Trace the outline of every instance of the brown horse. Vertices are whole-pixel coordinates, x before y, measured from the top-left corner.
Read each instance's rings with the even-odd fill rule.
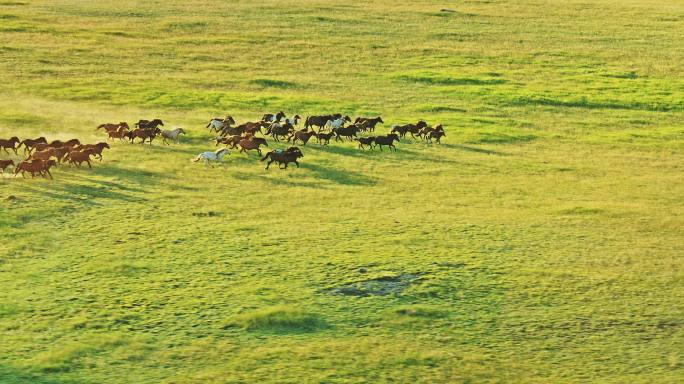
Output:
[[[418,136],[422,138],[427,140],[429,133],[435,131],[440,131],[444,132],[444,128],[443,128],[442,124],[440,124],[434,127],[425,127],[419,130]]]
[[[72,149],[73,148],[65,146],[63,147],[53,149],[55,150],[55,156],[60,164],[61,163],[62,163],[65,157]]]
[[[101,162],[102,160],[102,153],[104,149],[110,149],[110,147],[108,143],[104,142],[100,142],[96,144],[88,144],[81,146],[82,147],[77,149],[82,151],[87,150],[92,150],[92,155],[98,157]]]
[[[299,167],[297,159],[304,156],[300,149],[297,147],[291,147],[284,151],[280,150],[270,151],[260,160],[264,162],[267,158],[270,159],[265,169],[269,169],[270,164],[274,162],[278,163],[280,169],[287,169],[288,163],[293,162]],[[284,167],[281,166],[284,164]]]
[[[65,142],[63,142],[59,140],[55,140],[50,143],[49,146],[55,148],[62,147],[66,146],[71,147],[78,145],[81,145],[80,140],[76,139],[72,139]]]
[[[118,139],[122,142],[125,138],[129,138],[129,131],[126,129],[120,129],[122,130],[111,131],[107,131],[108,137],[108,139]]]
[[[269,126],[269,123],[262,121],[258,121],[260,122],[248,122],[243,124],[236,127],[238,129],[243,129],[244,134],[249,134],[253,135],[257,133],[257,132],[262,133],[261,128]]]
[[[67,159],[70,164],[77,164],[80,168],[83,162],[87,162],[89,168],[92,168],[90,161],[90,157],[93,153],[93,149],[87,149],[83,151],[72,151],[68,153]]]
[[[20,141],[18,137],[14,136],[9,139],[0,139],[0,148],[2,148],[5,152],[9,154],[9,153],[6,148],[9,148],[13,150],[16,155],[18,147],[17,144],[21,142]]]
[[[364,146],[369,146],[369,149],[373,150],[374,146],[375,137],[364,137],[360,138],[354,139],[359,142],[359,148],[361,149],[365,149]]]
[[[301,141],[305,146],[312,136],[316,136],[317,135],[315,131],[313,129],[309,131],[306,130],[308,129],[303,129],[305,130],[296,131],[291,134],[287,139],[288,143],[291,139],[293,145],[296,144],[297,140]]]
[[[11,165],[11,166],[15,166],[15,164],[13,160],[0,160],[0,169],[4,174],[5,169]]]
[[[56,164],[56,160],[50,160],[46,161],[40,160],[34,160],[32,161],[24,161],[20,163],[15,167],[15,171],[14,173],[15,177],[20,172],[22,173],[22,177],[25,177],[25,172],[30,172],[33,178],[37,172],[41,176],[49,175],[52,180],[52,176],[49,170],[52,166]]]
[[[383,145],[386,145],[389,146],[391,150],[393,148],[396,152],[397,150],[393,143],[395,141],[399,142],[400,141],[398,135],[394,133],[392,133],[385,136],[377,136],[374,141],[376,145],[380,146],[381,152],[382,150]]]
[[[26,160],[31,160],[29,159],[46,161],[53,157],[57,158],[56,157],[56,155],[55,148],[50,147],[42,151],[37,151],[30,155],[29,156]]]
[[[107,132],[116,131],[120,130],[121,129],[126,129],[126,130],[130,129],[129,125],[125,122],[119,122],[118,124],[108,123],[102,124],[97,127],[96,130],[103,129]]]
[[[140,144],[144,144],[145,140],[149,140],[149,144],[152,145],[152,142],[157,135],[161,133],[161,129],[156,128],[143,129],[139,128],[134,130],[129,133],[130,141],[132,144],[136,138],[142,139]]]
[[[241,148],[240,152],[246,153],[250,150],[256,150],[259,156],[263,155],[259,147],[262,145],[268,146],[266,139],[263,138],[250,136],[242,139],[238,143]]]
[[[40,137],[36,139],[26,139],[20,142],[17,148],[21,147],[22,145],[26,148],[24,148],[24,152],[31,152],[36,144],[42,143],[47,144],[47,140],[43,137]]]
[[[239,142],[239,141],[243,139],[243,137],[239,135],[232,135],[234,136],[226,137],[219,137],[215,139],[216,141],[216,147],[220,144],[225,144],[227,147],[230,146],[230,148],[236,148],[236,147]]]
[[[328,145],[331,138],[335,136],[334,132],[325,133],[321,132],[320,132],[315,135],[319,144]]]

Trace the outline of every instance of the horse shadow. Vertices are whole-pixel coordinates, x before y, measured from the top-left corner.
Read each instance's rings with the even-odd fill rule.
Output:
[[[503,152],[475,147],[458,144],[442,143],[444,144],[437,144],[444,147],[452,149],[456,149],[465,151],[490,155],[505,156],[511,156],[511,154]]]
[[[358,172],[338,168],[328,167],[319,164],[309,163],[304,163],[300,166],[313,174],[318,179],[324,179],[340,185],[367,186],[375,185],[377,182],[377,178],[370,177]]]
[[[78,382],[71,379],[66,379],[50,377],[33,372],[29,372],[24,369],[20,370],[15,368],[11,368],[6,366],[0,366],[0,382],[4,383],[31,384],[77,384]]]

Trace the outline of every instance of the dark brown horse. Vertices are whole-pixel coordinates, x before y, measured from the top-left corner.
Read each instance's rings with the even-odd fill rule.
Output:
[[[355,120],[355,124],[359,126],[362,130],[367,131],[375,131],[375,128],[378,123],[380,123],[384,124],[384,122],[380,116],[376,116],[378,117],[372,118],[359,117]]]
[[[50,143],[49,146],[55,148],[67,146],[68,147],[72,147],[81,144],[79,139],[72,139],[65,142],[59,140],[55,140]]]
[[[156,128],[143,129],[139,128],[134,130],[129,133],[130,141],[132,144],[136,138],[142,139],[140,144],[144,144],[145,140],[149,140],[149,144],[152,145],[152,142],[157,135],[161,133],[161,129]]]
[[[264,127],[268,127],[269,123],[262,121],[258,121],[260,122],[248,122],[243,124],[236,127],[238,129],[242,129],[245,134],[248,134],[255,135],[257,132],[262,133],[261,129]]]
[[[427,139],[430,132],[436,131],[440,131],[444,132],[444,128],[443,128],[442,124],[440,124],[434,127],[425,127],[419,130],[418,136],[422,138],[423,139]]]
[[[385,136],[377,136],[374,141],[376,145],[380,146],[381,152],[382,150],[383,145],[386,145],[389,146],[391,150],[393,148],[396,152],[397,150],[393,143],[395,141],[399,142],[400,141],[398,135],[394,133],[392,133]]]
[[[268,128],[266,134],[272,136],[276,141],[280,141],[279,138],[280,137],[286,138],[294,129],[294,128],[291,124],[287,123],[282,124],[278,123],[272,123]]]
[[[238,143],[241,148],[240,152],[246,153],[250,150],[256,150],[261,157],[262,153],[260,149],[260,145],[268,146],[266,139],[258,137],[249,136],[241,139]]]
[[[144,128],[153,129],[158,127],[159,125],[164,126],[164,125],[161,119],[146,120],[142,119],[135,123],[135,126],[139,128]]]
[[[369,146],[369,149],[373,150],[374,146],[375,137],[364,137],[355,139],[359,142],[359,148],[361,149],[365,149],[364,146]]]
[[[41,143],[47,144],[47,140],[43,137],[40,137],[36,139],[26,139],[20,142],[18,147],[17,148],[21,147],[22,145],[26,148],[24,148],[24,152],[31,152],[36,144]]]
[[[325,145],[329,145],[329,142],[331,138],[335,136],[334,132],[325,133],[321,132],[320,132],[315,135],[319,144]]]
[[[268,152],[260,161],[265,161],[267,158],[270,159],[265,169],[269,169],[270,164],[274,162],[278,163],[280,169],[287,169],[288,163],[293,162],[299,167],[297,159],[304,156],[300,149],[297,147],[290,147],[286,150],[277,150]],[[284,167],[281,166],[284,164]]]
[[[441,144],[441,138],[446,136],[445,132],[442,130],[438,130],[440,131],[431,131],[427,134],[427,138],[426,136],[428,142],[432,142],[432,138],[433,140],[434,138],[437,143]]]
[[[14,161],[10,159],[11,160],[0,160],[0,169],[4,174],[5,169],[11,165],[11,166],[15,166],[15,165]]]
[[[73,148],[65,146],[63,147],[53,149],[55,150],[55,156],[60,164],[61,163],[62,163],[65,157],[72,149]]]
[[[340,141],[341,137],[345,137],[351,140],[356,136],[360,129],[357,124],[353,124],[346,127],[336,128],[333,129],[333,133],[334,132],[336,137],[336,141]]]
[[[5,152],[9,154],[7,150],[8,148],[13,150],[16,155],[18,147],[17,144],[21,142],[20,141],[18,137],[14,136],[9,139],[0,139],[0,148],[2,148]]]
[[[287,139],[288,143],[291,139],[293,146],[298,140],[301,141],[305,146],[312,136],[316,136],[317,135],[313,129],[312,130],[308,130],[304,129],[305,130],[296,131],[291,134]]]
[[[304,128],[312,128],[315,126],[319,128],[319,131],[323,129],[329,121],[336,119],[335,115],[323,115],[319,116],[308,116],[305,120]]]

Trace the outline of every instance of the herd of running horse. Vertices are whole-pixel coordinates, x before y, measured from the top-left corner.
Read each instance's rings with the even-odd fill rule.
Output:
[[[240,148],[240,152],[257,151],[262,161],[269,160],[266,169],[274,162],[284,169],[292,162],[299,168],[298,159],[304,156],[300,148],[296,146],[298,142],[305,146],[314,136],[320,145],[329,145],[331,139],[357,141],[359,148],[373,150],[376,146],[383,150],[383,146],[396,150],[394,142],[398,142],[408,134],[415,139],[417,137],[428,142],[435,141],[440,144],[441,138],[446,136],[442,124],[431,127],[423,119],[414,124],[394,125],[389,134],[360,137],[360,133],[374,133],[377,125],[385,123],[381,117],[358,117],[352,122],[351,117],[337,114],[310,116],[303,120],[298,114],[288,118],[282,111],[275,114],[265,114],[260,121],[237,124],[234,118],[229,115],[224,118],[212,118],[206,126],[210,132],[216,134],[215,145],[225,144],[225,148],[200,153],[193,161],[197,162],[203,159],[207,166],[212,161],[223,162],[223,157],[229,154],[229,148],[233,149]],[[82,144],[77,138],[66,141],[55,140],[49,143],[45,137],[20,140],[17,136],[9,139],[0,139],[0,148],[9,155],[11,150],[18,156],[18,150],[23,148],[25,159],[15,164],[13,159],[0,160],[0,169],[3,173],[10,165],[15,168],[14,175],[29,173],[34,177],[38,175],[52,178],[50,171],[52,167],[62,163],[80,166],[85,162],[92,169],[91,158],[102,160],[102,151],[111,148],[107,142],[101,142],[94,144]],[[100,124],[95,130],[103,129],[108,136],[107,140],[126,140],[133,144],[137,138],[142,145],[147,141],[150,145],[158,136],[167,146],[170,140],[179,144],[181,135],[186,134],[185,130],[179,127],[169,130],[158,128],[165,125],[161,119],[139,120],[132,130],[126,122]],[[260,146],[269,146],[265,137],[270,137],[274,140],[290,142],[294,145],[284,150],[276,149],[263,155]],[[303,125],[302,129],[297,129],[302,119]]]

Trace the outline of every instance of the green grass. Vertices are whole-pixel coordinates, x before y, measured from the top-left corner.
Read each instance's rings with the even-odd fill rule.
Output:
[[[102,141],[97,124],[158,117],[189,132],[180,146],[113,144],[93,170],[58,167],[53,180],[0,177],[0,383],[125,383],[300,382],[539,383],[681,383],[684,379],[683,169],[684,129],[684,7],[677,1],[464,1],[459,3],[363,1],[161,2],[115,1],[0,1],[0,135]],[[206,168],[189,160],[213,146],[205,126],[209,118],[229,114],[242,122],[280,111],[301,116],[336,112],[384,117],[378,132],[419,119],[446,126],[447,136],[441,145],[403,139],[396,153],[358,150],[353,143],[307,144],[300,168],[264,170],[256,155],[231,154],[223,167]],[[269,141],[270,149],[286,146]]]

